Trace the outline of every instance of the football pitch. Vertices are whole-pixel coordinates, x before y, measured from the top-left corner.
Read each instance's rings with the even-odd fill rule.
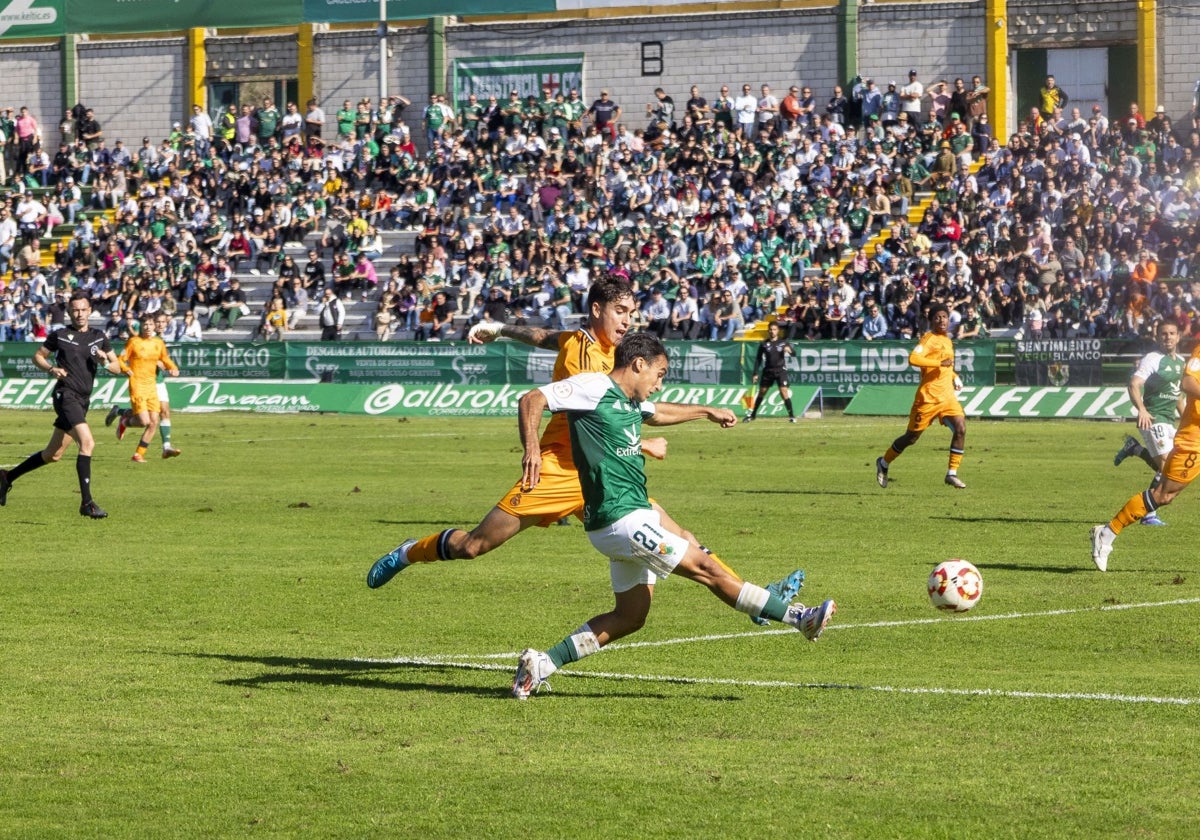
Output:
[[[1200,569],[1200,490],[1193,488],[1162,512],[1168,528],[1132,526],[1120,537],[1105,575],[1093,569],[1087,532],[1148,482],[1151,472],[1136,458],[1115,469],[1111,459],[1132,425],[1081,421],[969,421],[963,492],[942,484],[949,433],[935,428],[893,465],[891,487],[877,488],[872,465],[905,420],[832,416],[791,425],[771,419],[726,430],[700,422],[655,431],[670,439],[669,457],[648,466],[650,494],[745,577],[763,585],[798,567],[806,570],[805,603],[835,597],[840,611],[815,645],[791,630],[757,628],[697,585],[676,577],[659,585],[647,625],[637,634],[551,677],[552,688],[521,703],[508,696],[517,651],[548,647],[611,603],[607,564],[590,546],[580,524],[528,531],[483,559],[415,566],[374,592],[363,581],[370,562],[406,537],[477,522],[520,473],[516,419],[460,420],[221,414],[176,416],[174,440],[184,457],[132,465],[135,429],[118,445],[95,409],[94,493],[111,517],[97,522],[79,517],[73,454],[18,481],[0,515],[0,837],[712,838],[802,836],[917,838],[1194,836],[1200,775]],[[970,614],[948,617],[929,606],[924,580],[936,562],[955,556],[973,561],[984,576],[984,598]],[[53,417],[45,412],[0,412],[0,465],[11,466],[45,444]]]

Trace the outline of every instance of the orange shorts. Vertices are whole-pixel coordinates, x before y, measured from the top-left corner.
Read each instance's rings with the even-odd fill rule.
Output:
[[[1162,473],[1164,477],[1185,485],[1191,483],[1200,473],[1200,452],[1177,448],[1172,449],[1164,461]]]
[[[584,504],[579,477],[573,461],[563,466],[555,450],[545,450],[542,455],[540,479],[536,488],[526,491],[519,480],[497,503],[496,507],[518,518],[538,517],[537,526],[548,527],[564,517],[573,516],[582,519]]]
[[[956,401],[950,402],[914,404],[909,414],[908,432],[922,432],[935,422],[941,422],[950,417],[964,417],[965,413],[961,405]]]
[[[143,393],[134,393],[131,389],[130,396],[131,407],[135,415],[143,412],[156,413],[161,413],[161,403],[157,395],[157,389],[152,389]]]

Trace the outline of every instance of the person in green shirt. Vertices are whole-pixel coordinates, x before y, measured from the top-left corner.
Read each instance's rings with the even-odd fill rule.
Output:
[[[1185,358],[1178,352],[1180,333],[1178,324],[1164,319],[1158,325],[1156,333],[1156,348],[1141,359],[1128,384],[1130,400],[1136,411],[1138,429],[1143,439],[1141,444],[1133,436],[1126,435],[1124,444],[1114,458],[1114,465],[1119,466],[1129,456],[1137,457],[1146,463],[1156,475],[1151,487],[1158,485],[1164,460],[1172,448],[1183,402],[1181,386]],[[1155,513],[1151,512],[1140,521],[1146,525],[1164,525]]]
[[[339,138],[344,139],[352,139],[355,135],[355,126],[358,114],[357,109],[353,107],[351,100],[345,100],[341,109],[336,112],[336,119]]]
[[[837,608],[832,599],[812,608],[790,603],[774,591],[742,580],[734,571],[685,539],[666,530],[648,498],[640,435],[643,423],[661,427],[705,418],[727,429],[738,422],[730,409],[647,401],[661,388],[668,366],[667,352],[659,339],[650,333],[627,333],[617,346],[612,373],[583,373],[525,393],[518,405],[518,421],[524,451],[522,484],[532,489],[540,483],[541,453],[538,432],[544,411],[567,413],[572,448],[585,502],[584,526],[594,547],[609,558],[615,605],[611,611],[595,616],[546,652],[528,648],[520,654],[512,690],[514,698],[528,699],[558,668],[597,652],[606,645],[636,631],[646,622],[656,582],[673,574],[701,583],[727,605],[754,618],[777,621],[797,629],[815,642]],[[784,579],[799,586],[804,574],[798,570]]]
[[[265,146],[270,139],[275,137],[281,118],[280,113],[273,103],[270,97],[265,97],[262,101],[262,106],[255,111],[255,118],[257,125],[256,132],[260,145]]]

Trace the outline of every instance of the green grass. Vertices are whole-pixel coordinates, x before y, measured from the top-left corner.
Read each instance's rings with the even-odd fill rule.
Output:
[[[809,572],[803,599],[837,598],[841,610],[820,642],[757,630],[698,586],[676,578],[661,585],[646,628],[626,642],[690,640],[656,646],[615,646],[555,676],[552,691],[519,703],[508,696],[515,650],[548,646],[610,603],[606,566],[577,525],[528,532],[482,560],[412,568],[377,592],[363,584],[369,562],[405,537],[476,522],[520,472],[515,422],[189,414],[174,421],[183,458],[135,466],[98,422],[95,497],[112,515],[102,523],[79,518],[72,455],[17,482],[0,522],[0,837],[770,837],[791,834],[883,838],[1186,836],[1194,834],[1200,706],[1142,703],[1099,696],[1200,699],[1200,604],[1106,608],[1200,598],[1196,567],[1197,499],[1186,494],[1163,514],[1169,528],[1132,528],[1120,538],[1106,575],[1093,570],[1086,529],[1109,516],[1150,477],[1139,461],[1114,469],[1110,460],[1128,426],[1078,422],[970,422],[962,493],[942,485],[948,436],[936,428],[894,465],[888,491],[875,487],[871,463],[904,421],[842,418],[719,429],[701,422],[665,430],[672,452],[649,466],[651,494],[745,576],[762,584],[799,565]],[[975,561],[985,577],[984,599],[969,616],[945,617],[928,606],[923,581],[935,562],[956,555]],[[0,464],[14,464],[46,442],[49,413],[0,412]],[[458,656],[468,667],[379,661]]]

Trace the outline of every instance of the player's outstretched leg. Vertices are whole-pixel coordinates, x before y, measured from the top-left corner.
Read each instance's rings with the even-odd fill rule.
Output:
[[[104,423],[106,427],[111,426],[116,419],[123,413],[123,409],[118,405],[113,405],[106,415]]]

